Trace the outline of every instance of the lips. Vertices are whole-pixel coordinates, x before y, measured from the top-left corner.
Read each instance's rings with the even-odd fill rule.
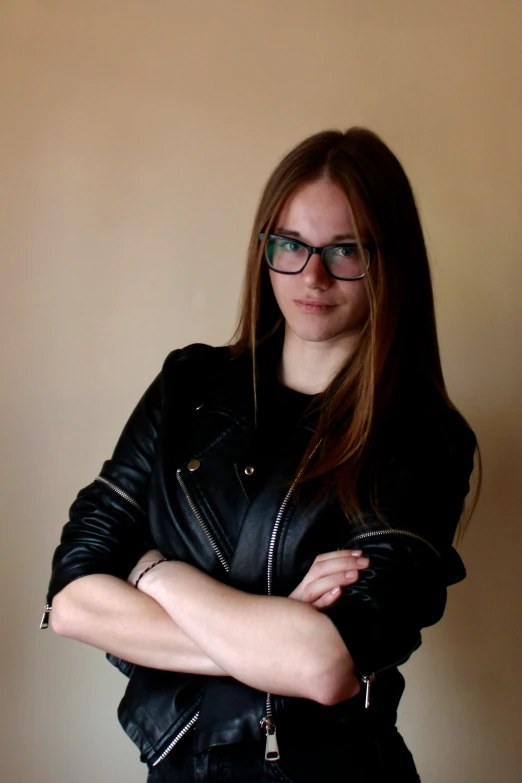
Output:
[[[332,304],[326,303],[320,300],[302,299],[295,299],[294,302],[299,309],[305,312],[316,314],[324,314],[332,311],[337,306]]]

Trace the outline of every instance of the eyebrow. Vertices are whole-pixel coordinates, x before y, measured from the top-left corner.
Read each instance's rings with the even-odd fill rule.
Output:
[[[296,238],[301,240],[301,241],[305,242],[302,236],[299,232],[291,230],[281,226],[275,227],[274,233]],[[351,233],[344,234],[334,235],[332,242],[342,242],[346,240],[356,240],[355,234]]]

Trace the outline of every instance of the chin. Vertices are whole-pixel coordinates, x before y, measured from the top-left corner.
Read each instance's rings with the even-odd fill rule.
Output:
[[[304,342],[309,342],[316,343],[332,341],[348,337],[351,333],[344,330],[340,330],[319,324],[313,325],[312,324],[305,326],[288,324],[289,328],[297,339]]]
[[[352,313],[350,318],[334,318],[311,316],[285,318],[287,327],[298,341],[313,343],[331,343],[346,340],[350,342],[360,334],[367,320],[367,313]]]

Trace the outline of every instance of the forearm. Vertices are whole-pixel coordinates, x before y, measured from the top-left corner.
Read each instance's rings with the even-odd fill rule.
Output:
[[[319,611],[305,603],[288,598],[251,595],[225,585],[183,563],[165,563],[144,576],[139,587],[157,601],[197,646],[233,677],[255,688],[283,695],[310,698],[323,703],[332,704],[352,697],[359,688],[349,653],[333,623]]]
[[[225,675],[224,671],[189,638],[176,624],[169,615],[154,599],[115,577],[102,574],[95,574],[75,580],[54,597],[51,618],[52,628],[60,635],[72,638],[103,650],[130,662],[157,669],[207,675]]]

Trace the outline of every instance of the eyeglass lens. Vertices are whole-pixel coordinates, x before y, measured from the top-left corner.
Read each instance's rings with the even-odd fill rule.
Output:
[[[270,236],[267,241],[265,248],[265,253],[269,265],[277,271],[289,273],[297,273],[301,271],[308,260],[309,252],[307,248],[297,241],[289,238]],[[357,246],[356,244],[333,246],[324,251],[323,256],[327,267],[333,276],[343,278],[357,278],[363,276],[368,266],[368,251]]]

